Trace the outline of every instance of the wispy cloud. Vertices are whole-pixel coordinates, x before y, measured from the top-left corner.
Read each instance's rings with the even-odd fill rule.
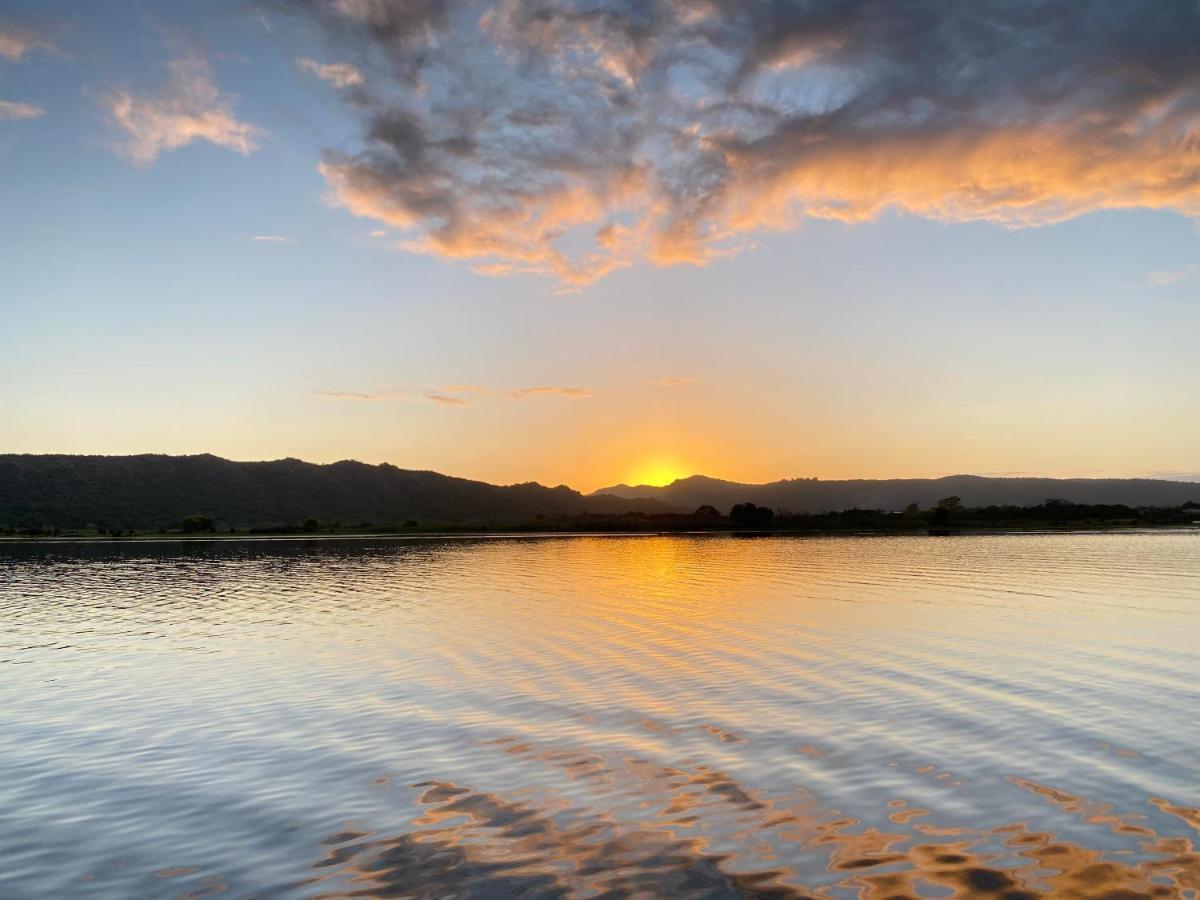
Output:
[[[179,149],[199,139],[244,155],[256,149],[263,131],[239,120],[234,116],[232,100],[218,91],[206,61],[196,54],[191,54],[168,63],[169,76],[167,84],[154,94],[141,94],[128,90],[115,90],[104,95],[101,100],[112,120],[125,134],[120,150],[136,162],[146,164],[153,162],[161,153]]]
[[[432,392],[428,392],[423,395],[427,399],[443,406],[456,406],[467,405],[468,401],[462,398]]]
[[[323,64],[310,58],[297,58],[296,62],[300,69],[315,76],[337,88],[343,88],[355,86],[362,84],[364,80],[362,73],[356,66],[348,63],[335,63]]]
[[[387,231],[383,229],[377,229],[369,232],[368,237],[375,239],[383,238],[387,235]]]
[[[545,386],[538,386],[519,389],[509,392],[507,396],[512,399],[522,399],[533,396],[546,395],[559,396],[577,400],[591,398],[591,393],[586,389],[575,387]]]
[[[310,392],[325,399],[341,401],[428,401],[441,406],[466,406],[470,401],[454,394],[468,392],[482,394],[490,393],[487,389],[476,385],[446,385],[440,388],[428,389],[408,389],[401,387],[392,387],[374,391],[321,390]]]
[[[1175,284],[1188,278],[1200,271],[1200,265],[1192,264],[1179,269],[1151,271],[1147,276],[1147,283],[1152,286],[1159,287],[1165,287]]]
[[[687,377],[669,377],[652,380],[648,383],[660,387],[668,388],[682,386],[693,382],[694,379]]]
[[[1119,3],[907,2],[681,3],[676,0],[464,0],[456,4],[391,0],[310,0],[298,5],[328,32],[332,46],[389,62],[357,85],[348,107],[363,123],[358,151],[328,150],[320,166],[334,203],[406,233],[403,248],[463,261],[485,275],[540,274],[575,288],[635,262],[700,264],[741,252],[762,232],[793,228],[806,218],[867,222],[892,209],[944,222],[985,221],[1012,228],[1045,225],[1099,209],[1157,208],[1200,217],[1200,146],[1194,138],[1200,98],[1200,21],[1193,2]]]
[[[13,62],[20,61],[27,52],[34,49],[51,47],[49,43],[39,37],[35,32],[0,22],[0,57]]]
[[[404,392],[396,389],[388,389],[376,392],[366,392],[331,390],[318,390],[311,393],[324,398],[334,400],[365,401],[374,401],[404,397]]]
[[[0,22],[0,58],[13,62],[19,62],[26,53],[33,49],[52,46],[40,38],[33,32]],[[28,120],[38,118],[45,114],[45,109],[35,104],[22,101],[0,99],[0,121]]]
[[[419,401],[424,400],[442,406],[465,406],[473,402],[462,394],[472,395],[477,399],[495,398],[497,392],[484,385],[469,383],[443,385],[435,388],[413,388],[393,387],[375,391],[319,390],[310,392],[317,396],[332,400],[361,401],[401,400]],[[589,398],[592,394],[588,390],[576,387],[546,386],[534,386],[510,391],[502,396],[516,400],[540,395],[559,396],[576,400]]]
[[[251,240],[256,242],[271,243],[294,243],[295,239],[291,237],[277,235],[264,234],[251,236]]]
[[[43,115],[45,111],[41,108],[29,103],[0,100],[0,120],[16,120],[37,118]]]

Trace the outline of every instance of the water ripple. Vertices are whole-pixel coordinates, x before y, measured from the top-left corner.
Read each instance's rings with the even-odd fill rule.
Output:
[[[635,897],[1200,897],[1200,691],[1200,534],[1146,533],[918,538],[620,537],[0,545],[0,845],[2,898],[178,896]]]

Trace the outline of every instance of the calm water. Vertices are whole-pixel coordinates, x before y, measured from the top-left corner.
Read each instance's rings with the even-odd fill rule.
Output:
[[[1197,896],[1200,877],[1200,533],[929,538],[750,539],[702,537],[0,546],[0,897],[321,896],[501,897],[746,896]]]

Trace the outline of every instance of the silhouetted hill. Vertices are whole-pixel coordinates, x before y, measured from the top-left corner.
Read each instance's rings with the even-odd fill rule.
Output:
[[[997,505],[1035,506],[1050,498],[1085,504],[1122,504],[1130,506],[1177,506],[1192,500],[1200,501],[1200,484],[1146,479],[1073,479],[988,477],[957,475],[933,479],[843,480],[791,479],[763,484],[745,484],[698,476],[680,479],[664,487],[619,485],[599,490],[592,495],[655,499],[688,510],[707,503],[726,513],[734,503],[746,502],[801,513],[863,509],[899,510],[914,502],[927,508],[946,496],[959,496],[965,506],[974,507]]]
[[[319,465],[292,459],[261,462],[236,462],[209,455],[181,456],[151,455],[122,456],[0,455],[0,527],[20,528],[40,525],[79,528],[91,525],[141,529],[176,528],[184,517],[205,514],[225,526],[244,528],[301,522],[310,516],[324,522],[392,524],[413,520],[428,523],[516,522],[541,516],[574,515],[581,513],[668,512],[672,508],[654,500],[631,501],[614,497],[586,497],[564,486],[550,488],[534,483],[500,486],[423,471],[349,461]]]

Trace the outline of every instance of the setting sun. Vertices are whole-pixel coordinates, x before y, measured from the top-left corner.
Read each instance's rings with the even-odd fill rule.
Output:
[[[686,477],[691,473],[675,460],[667,459],[656,459],[644,462],[632,470],[632,474],[626,482],[631,485],[647,485],[659,487],[667,485],[678,479]]]

